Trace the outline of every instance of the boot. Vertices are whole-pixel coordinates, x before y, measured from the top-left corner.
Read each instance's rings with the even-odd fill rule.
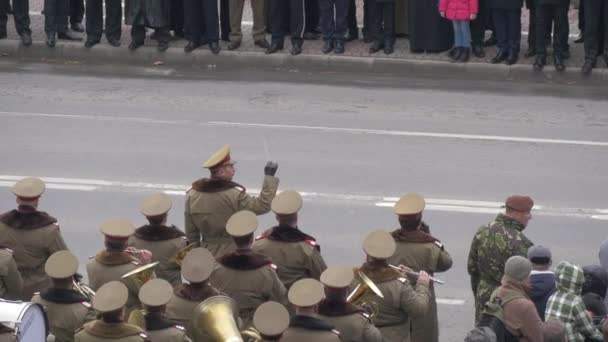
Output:
[[[554,64],[556,71],[562,72],[563,71],[567,68],[566,67],[564,63],[564,60],[561,54],[554,54]]]
[[[281,50],[283,50],[284,46],[283,42],[280,42],[272,41],[270,46],[266,51],[265,53],[268,54],[272,54]]]
[[[587,60],[585,60],[584,64],[582,67],[581,71],[584,76],[587,76],[591,74],[592,70],[595,66],[595,61]]]
[[[159,41],[158,44],[157,48],[159,52],[162,52],[166,51],[169,47],[169,42],[167,41]]]
[[[22,43],[24,46],[28,46],[32,45],[32,38],[30,33],[24,33],[20,35],[20,36]]]
[[[143,42],[139,42],[134,40],[129,44],[128,49],[133,51],[144,45],[144,43]]]
[[[506,52],[499,51],[491,60],[492,65],[493,64],[497,64],[507,60],[508,56]]]
[[[214,54],[219,54],[219,53],[221,49],[219,43],[216,41],[209,41],[208,46],[210,51]]]
[[[546,64],[546,56],[544,55],[537,55],[533,64],[533,70],[538,71],[542,71],[543,68]]]
[[[452,50],[455,50],[453,54],[450,57],[450,62],[454,63],[455,62],[459,61],[463,52],[463,48],[461,47],[456,47]]]
[[[99,40],[87,39],[84,44],[85,48],[91,48],[95,45],[99,43]]]
[[[293,40],[292,38],[292,47],[290,51],[290,54],[294,56],[297,55],[301,54],[302,52],[303,41],[300,39]]]
[[[473,45],[472,48],[472,52],[475,57],[480,58],[484,58],[485,56],[485,52],[482,46],[480,45]]]
[[[75,23],[71,24],[71,30],[75,31],[76,32],[82,33],[84,32],[84,28],[82,24],[83,23]]]
[[[369,53],[372,54],[377,52],[382,49],[383,49],[384,46],[383,45],[380,41],[375,41],[370,45],[369,49]]]
[[[241,43],[241,41],[232,41],[227,45],[228,50],[235,50],[240,47]]]
[[[191,52],[200,46],[202,45],[197,41],[190,40],[184,48],[184,52],[186,53],[190,53]]]
[[[333,50],[334,46],[333,41],[329,40],[324,40],[321,50],[324,54],[328,54],[329,53]]]
[[[524,57],[527,58],[528,58],[532,57],[536,55],[536,52],[534,48],[530,47],[529,47],[527,51],[524,53]]]
[[[46,44],[47,46],[52,48],[56,46],[56,33],[54,32],[50,32],[52,33],[47,33],[47,37]]]
[[[506,62],[507,65],[512,65],[517,63],[518,59],[518,53],[514,52],[509,52]]]
[[[450,59],[450,60],[458,53],[459,49],[459,47],[454,47],[448,51],[448,54],[447,54]]]
[[[461,50],[462,52],[458,61],[464,63],[468,62],[468,61],[470,57],[470,48],[461,48]]]
[[[392,54],[394,51],[394,42],[391,40],[385,40],[384,45],[384,53],[387,55]]]
[[[335,42],[335,46],[334,51],[335,54],[343,54],[345,51],[345,42],[340,40],[339,40]]]

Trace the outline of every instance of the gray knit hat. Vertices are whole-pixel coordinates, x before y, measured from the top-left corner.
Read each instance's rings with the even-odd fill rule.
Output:
[[[504,274],[516,280],[521,281],[525,280],[531,272],[532,266],[531,262],[527,259],[521,256],[512,256],[506,261],[504,269]]]

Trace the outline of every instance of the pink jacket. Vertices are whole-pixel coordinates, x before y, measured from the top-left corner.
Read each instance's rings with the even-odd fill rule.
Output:
[[[470,14],[478,14],[478,0],[440,0],[439,5],[439,12],[445,12],[445,18],[451,20],[470,20]]]

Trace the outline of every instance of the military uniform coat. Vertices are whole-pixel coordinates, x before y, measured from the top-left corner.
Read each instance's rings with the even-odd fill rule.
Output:
[[[58,251],[68,249],[61,235],[56,219],[43,212],[38,211],[28,206],[19,206],[19,210],[13,210],[0,216],[0,246],[10,247],[13,251],[14,258],[23,280],[23,288],[19,299],[29,302],[34,292],[38,292],[50,286],[50,280],[44,270],[45,263],[49,256]]]
[[[313,317],[309,316],[299,316],[297,315],[291,318],[290,325],[284,332],[280,340],[282,341],[297,342],[341,342],[340,333],[336,330],[334,328],[332,324],[322,319],[318,316]]]
[[[190,338],[186,334],[185,328],[166,318],[165,314],[157,313],[148,313],[144,315],[146,333],[151,342],[192,342]]]
[[[421,230],[409,232],[399,229],[391,233],[396,242],[397,248],[395,254],[387,261],[391,264],[397,265],[402,264],[407,266],[415,271],[419,271],[423,270],[432,275],[437,272],[443,272],[449,270],[452,265],[452,258],[444,249],[444,247],[439,240]],[[439,336],[437,310],[433,282],[430,287],[432,297],[429,305],[429,309],[426,314],[418,318],[411,318],[412,326],[411,341],[416,342],[439,342]],[[416,279],[408,279],[412,282]]]
[[[96,314],[91,305],[86,298],[76,291],[50,288],[40,293],[36,293],[30,302],[41,304],[44,308],[48,318],[49,323],[50,333],[55,336],[55,342],[73,342],[76,330],[82,327],[84,323],[95,320]]]
[[[410,285],[407,279],[401,277],[399,273],[387,266],[379,268],[371,268],[365,263],[362,268],[359,269],[375,283],[384,296],[384,299],[374,295],[372,301],[376,302],[378,307],[378,314],[374,317],[373,322],[379,329],[385,341],[390,342],[410,342],[410,319],[420,317],[426,314],[431,296],[430,290],[427,285],[417,284],[415,289]]]
[[[187,284],[183,284],[176,287],[170,300],[166,307],[166,314],[167,318],[178,323],[186,328],[186,333],[193,341],[200,342],[215,342],[210,336],[201,334],[194,329],[192,322],[192,317],[197,306],[207,298],[221,294],[218,290],[208,285],[198,290]]]
[[[18,342],[14,330],[0,323],[0,342]]]
[[[319,307],[319,317],[324,320],[332,324],[336,330],[340,332],[340,337],[342,342],[383,342],[381,333],[372,323],[368,315],[360,308],[350,304],[343,303],[339,304],[323,301]]]
[[[149,341],[147,334],[143,330],[136,326],[124,323],[108,323],[98,320],[87,323],[75,336],[75,342],[107,342],[111,341],[116,342],[140,342]]]
[[[277,272],[280,279],[287,289],[298,280],[305,278],[313,278],[319,280],[321,274],[327,267],[320,253],[320,248],[316,241],[313,237],[302,232],[297,228],[286,226],[277,226],[257,238],[253,248],[254,251],[263,255],[268,256],[277,267]]]
[[[476,322],[478,322],[485,303],[489,300],[492,293],[501,285],[501,281],[504,274],[504,266],[507,260],[512,256],[518,255],[527,258],[527,250],[534,244],[522,233],[525,228],[522,224],[503,214],[499,214],[494,221],[479,228],[473,239],[469,253],[467,266],[471,281],[472,290],[475,297],[476,318]]]
[[[191,188],[187,193],[185,207],[185,228],[187,237],[190,242],[200,242],[202,247],[206,248],[216,257],[223,255],[235,249],[234,243],[225,230],[225,226],[229,218],[236,212],[242,210],[249,210],[259,215],[267,213],[278,188],[279,179],[273,176],[265,176],[259,197],[248,196],[244,187],[234,182],[208,179],[201,179],[193,183]]]
[[[278,302],[283,304],[287,304],[287,290],[278,277],[274,266],[269,259],[262,255],[253,253],[243,254],[238,254],[236,252],[226,255],[218,259],[220,265],[212,274],[210,278],[210,283],[220,291],[235,300],[239,308],[239,316],[243,322],[243,327],[248,327],[258,306],[269,300]]]
[[[14,259],[12,250],[8,249],[0,248],[0,298],[12,300],[20,299],[23,282]]]
[[[184,233],[174,226],[152,225],[146,225],[137,229],[135,233],[129,240],[129,245],[139,249],[144,249],[152,252],[152,262],[159,262],[155,269],[156,277],[166,280],[174,287],[181,284],[180,266],[173,260],[179,250],[183,248],[188,244]]]
[[[131,311],[136,308],[140,308],[140,303],[138,297],[139,290],[132,282],[121,279],[123,275],[132,271],[141,266],[137,259],[124,252],[112,252],[102,251],[90,259],[86,266],[90,286],[92,290],[96,291],[105,284],[111,281],[121,281],[126,285],[129,291],[129,295],[124,316],[128,318]]]

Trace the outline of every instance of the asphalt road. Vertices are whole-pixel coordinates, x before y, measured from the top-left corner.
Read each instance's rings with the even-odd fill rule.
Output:
[[[392,78],[370,80],[366,85],[342,75],[337,85],[328,75],[308,75],[309,82],[287,83],[268,75],[254,81],[255,73],[240,73],[226,81],[183,76],[164,77],[162,72],[117,69],[108,74],[36,65],[21,66],[18,71],[0,64],[0,187],[0,207],[9,210],[15,203],[7,187],[21,175],[48,176],[49,187],[40,207],[59,218],[65,239],[83,263],[101,247],[100,222],[108,217],[127,216],[137,223],[144,223],[136,208],[146,192],[167,190],[175,197],[170,221],[183,227],[183,190],[195,179],[206,174],[200,165],[209,155],[224,144],[232,144],[234,158],[238,160],[236,180],[251,189],[260,188],[265,160],[279,161],[280,189],[295,189],[306,193],[300,228],[318,237],[328,264],[359,264],[364,259],[360,246],[366,232],[375,229],[394,229],[397,223],[390,207],[398,195],[416,190],[430,199],[425,218],[434,234],[442,240],[455,260],[453,270],[437,276],[447,283],[437,289],[440,305],[441,342],[460,341],[473,322],[473,303],[465,264],[470,241],[477,227],[493,219],[500,203],[511,193],[530,194],[539,206],[526,233],[534,242],[551,247],[556,261],[565,259],[582,264],[596,263],[598,246],[604,238],[608,212],[604,187],[608,180],[608,101],[595,90],[583,98],[575,96],[544,96],[564,92],[563,88],[546,88],[537,95],[522,95],[522,86],[487,84],[488,93],[473,81],[463,81],[459,89],[433,80],[414,82],[415,88]],[[272,225],[271,215],[261,216],[261,228]],[[578,87],[574,93],[586,93]]]

